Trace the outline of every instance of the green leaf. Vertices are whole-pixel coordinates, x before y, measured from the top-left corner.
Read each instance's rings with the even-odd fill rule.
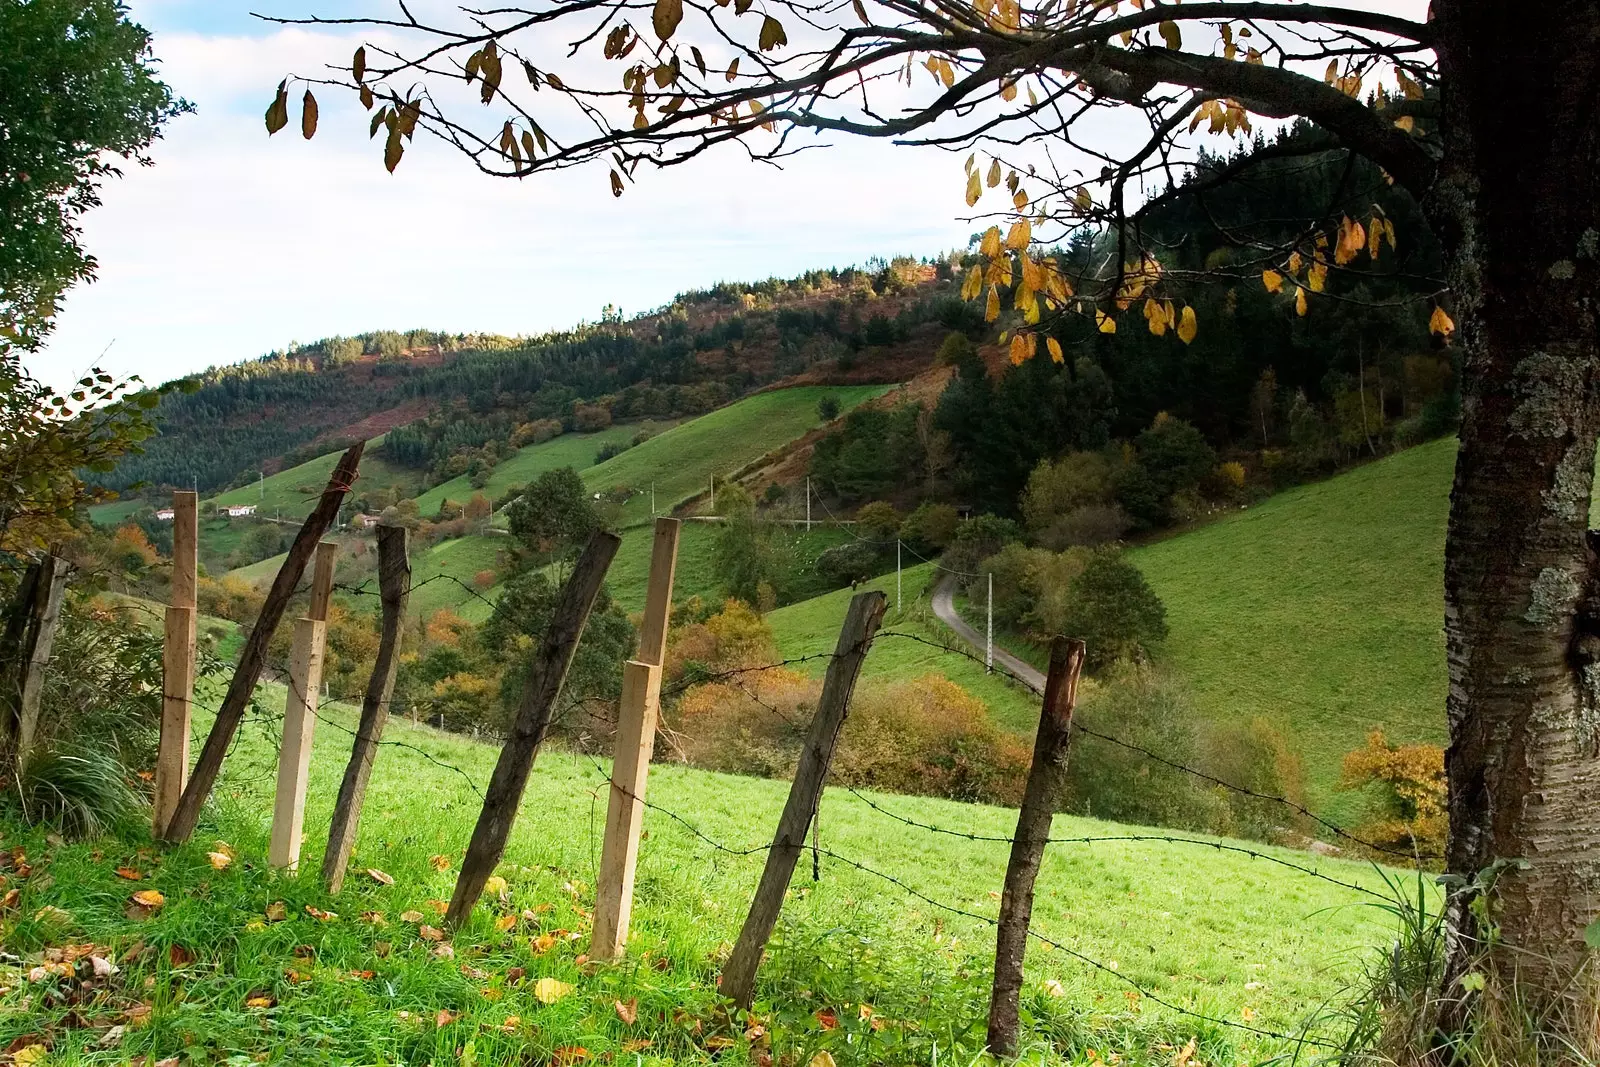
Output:
[[[1584,933],[1585,942],[1591,949],[1600,949],[1600,919],[1597,919],[1586,927]]]
[[[787,44],[786,32],[780,22],[770,16],[765,16],[759,37],[759,44],[762,51],[769,51],[781,45]]]
[[[659,38],[664,41],[670,39],[681,21],[683,14],[683,0],[655,0],[652,16],[653,27]]]
[[[269,135],[275,134],[286,125],[288,120],[286,84],[286,80],[280,83],[273,101],[265,113],[265,122]]]

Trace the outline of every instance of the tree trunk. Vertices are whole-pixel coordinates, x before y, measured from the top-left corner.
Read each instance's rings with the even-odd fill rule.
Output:
[[[1600,10],[1593,0],[1553,0],[1534,9],[1514,0],[1435,0],[1442,82],[1444,160],[1424,207],[1447,252],[1462,356],[1463,419],[1446,546],[1446,628],[1449,670],[1449,869],[1470,881],[1496,861],[1523,861],[1499,877],[1496,969],[1507,978],[1515,966],[1524,993],[1587,997],[1594,979],[1571,983],[1589,957],[1583,931],[1600,913],[1600,560],[1586,538],[1600,413],[1600,343],[1594,303],[1600,279]],[[1486,935],[1461,892],[1451,900],[1451,978],[1483,951]]]

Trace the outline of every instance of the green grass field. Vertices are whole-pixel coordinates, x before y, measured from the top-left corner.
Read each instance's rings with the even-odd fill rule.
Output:
[[[218,507],[256,503],[259,515],[302,519],[309,513],[325,486],[343,450],[327,453],[268,477],[264,481],[230,490],[210,498]],[[357,485],[362,490],[394,486],[399,488],[402,496],[409,496],[421,483],[421,472],[391,464],[379,454],[382,436],[369,441],[360,464]]]
[[[148,505],[147,501],[137,498],[124,500],[118,500],[92,506],[87,510],[91,521],[97,525],[107,527],[117,526],[139,509]]]
[[[1289,732],[1305,759],[1313,800],[1335,816],[1356,799],[1335,792],[1342,755],[1362,745],[1368,731],[1381,727],[1393,742],[1445,740],[1442,554],[1455,443],[1444,439],[1395,454],[1328,481],[1290,490],[1217,522],[1130,553],[1166,605],[1171,634],[1157,658],[1175,667],[1206,715],[1246,720],[1263,716]]]
[[[436,514],[444,498],[461,505],[479,491],[493,502],[513,486],[528,484],[548,470],[569,466],[580,471],[594,465],[596,454],[602,446],[612,444],[627,445],[641,430],[657,434],[673,423],[647,421],[615,425],[593,434],[567,434],[539,444],[524,447],[513,456],[495,467],[483,489],[473,490],[469,478],[460,476],[432,488],[416,497],[419,513],[426,517]]]
[[[409,603],[408,614],[425,619],[436,611],[448,608],[470,622],[481,622],[487,618],[500,591],[498,585],[481,590],[473,579],[482,571],[496,571],[500,554],[510,548],[512,541],[509,537],[485,534],[468,536],[444,541],[412,556],[413,591]],[[449,575],[456,580],[436,576]]]
[[[625,526],[648,520],[651,515],[651,488],[654,484],[656,512],[666,514],[682,501],[708,489],[712,474],[722,477],[820,425],[817,403],[824,396],[836,396],[843,411],[889,390],[888,386],[811,387],[805,386],[760,393],[677,426],[601,464],[582,471],[585,484],[596,492],[624,486],[635,493],[622,508],[619,524]]]
[[[788,786],[780,782],[716,775],[662,763],[651,772],[650,800],[696,828],[647,811],[628,957],[614,966],[584,962],[605,799],[605,763],[548,745],[536,766],[502,865],[505,900],[489,895],[454,938],[437,944],[419,936],[450,892],[497,749],[396,720],[378,757],[349,882],[337,898],[321,891],[317,867],[354,720],[347,707],[328,705],[317,728],[301,872],[284,876],[265,867],[276,749],[271,720],[250,716],[192,845],[154,850],[141,827],[116,838],[64,845],[0,818],[4,845],[23,849],[34,870],[0,924],[8,954],[0,987],[0,1047],[49,1043],[48,1064],[115,1064],[180,1056],[180,1063],[573,1063],[581,1046],[589,1063],[746,1065],[761,1062],[747,1034],[718,1010],[714,982],[762,867],[762,854],[719,853],[705,838],[739,851],[769,840]],[[1286,1051],[1285,1042],[1169,1010],[1134,989],[1230,1023],[1291,1031],[1341,992],[1393,932],[1360,894],[1272,864],[1203,847],[1137,842],[1052,845],[1039,878],[1034,928],[1106,969],[1037,943],[1029,947],[1024,997],[1023,1063],[1169,1065],[1192,1038],[1195,1064],[1258,1064]],[[755,1008],[775,1062],[805,1064],[824,1050],[839,1064],[980,1063],[994,935],[989,924],[944,908],[994,917],[1008,846],[933,834],[898,823],[841,790],[829,790],[819,810],[824,849],[902,880],[903,888],[824,854],[818,882],[802,862],[762,970]],[[49,995],[69,979],[23,980],[49,946],[92,943],[120,969],[76,1003]],[[1014,811],[924,799],[876,796],[889,811],[978,834],[1008,835]],[[1267,849],[1355,884],[1377,885],[1374,868]],[[1059,816],[1058,836],[1126,833],[1112,824]],[[154,889],[165,902],[150,915],[128,913],[130,894]],[[282,709],[283,688],[264,686],[259,705],[270,714]],[[227,848],[236,858],[215,870],[206,853]],[[1327,1062],[1306,1051],[1297,1063]]]

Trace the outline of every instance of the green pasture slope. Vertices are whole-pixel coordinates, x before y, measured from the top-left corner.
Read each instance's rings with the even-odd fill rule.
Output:
[[[666,514],[682,501],[707,490],[712,474],[723,477],[822,424],[816,405],[823,396],[836,396],[843,412],[894,387],[890,386],[802,386],[759,393],[681,424],[601,464],[581,470],[585,484],[596,492],[624,486],[636,494],[623,506],[619,524],[625,526],[651,518],[651,485],[655,486],[656,512]]]
[[[538,444],[526,446],[493,469],[484,488],[474,490],[467,476],[459,476],[432,488],[416,497],[420,515],[428,517],[435,515],[445,498],[461,505],[480,491],[491,501],[499,498],[512,486],[528,484],[547,471],[568,466],[580,471],[594,465],[597,452],[605,445],[625,445],[641,432],[658,433],[673,423],[648,421],[614,425],[599,432],[587,434],[571,433]]]
[[[0,985],[0,1045],[23,1049],[31,1035],[49,1034],[49,1063],[120,1063],[182,1055],[185,1062],[364,1063],[545,1063],[580,1045],[591,1063],[740,1065],[758,1062],[740,1024],[731,1028],[715,1004],[717,964],[738,932],[766,854],[723,854],[659,809],[646,812],[628,957],[621,965],[584,964],[602,819],[593,814],[610,768],[550,743],[538,759],[499,873],[507,882],[503,901],[490,894],[442,950],[418,935],[449,895],[498,749],[393,718],[374,770],[349,879],[337,898],[321,891],[318,866],[355,719],[352,709],[332,702],[319,712],[300,874],[285,878],[265,865],[277,747],[271,722],[250,715],[191,845],[155,851],[140,831],[66,846],[0,815],[0,837],[49,875],[17,882],[23,896],[5,920],[6,950],[31,964],[46,946],[89,942],[110,948],[119,967],[101,999],[75,1004],[40,995],[40,983],[17,980]],[[1140,841],[1051,846],[1039,878],[1034,927],[1106,969],[1036,943],[1029,948],[1024,989],[1024,1063],[1057,1065],[1113,1062],[1168,1067],[1192,1037],[1198,1063],[1285,1062],[1286,1042],[1173,1011],[1137,993],[1130,981],[1175,1005],[1235,1024],[1289,1032],[1342,992],[1394,933],[1359,894],[1276,865],[1210,848]],[[823,848],[904,881],[904,888],[822,853],[818,882],[803,863],[761,972],[756,1005],[778,1062],[805,1064],[824,1049],[840,1064],[979,1062],[994,946],[992,927],[910,895],[992,919],[1009,846],[934,834],[898,823],[842,790],[830,789],[819,810]],[[665,762],[652,769],[649,800],[732,850],[768,842],[789,786],[784,782],[708,774]],[[987,836],[1011,833],[1013,810],[878,794],[875,802],[906,817]],[[1373,867],[1264,849],[1356,884],[1377,884]],[[1059,815],[1055,832],[1064,837],[1127,833],[1124,827]],[[159,891],[166,903],[145,919],[125,913],[134,890]],[[133,1003],[151,1006],[147,1019],[107,1037],[107,1028]],[[221,840],[237,854],[222,871],[206,859]],[[264,686],[261,706],[282,708],[283,688]],[[621,1019],[615,1002],[637,1002],[636,1022]],[[142,872],[138,884],[117,877],[119,865]],[[1311,1034],[1335,1040],[1336,1024],[1321,1024]],[[1328,1062],[1310,1049],[1296,1062]]]
[[[260,516],[303,519],[315,505],[343,450],[328,453],[267,477],[263,481],[227,491],[211,498],[217,506],[256,504]],[[379,453],[382,436],[369,440],[360,464],[357,485],[362,489],[398,486],[403,496],[408,495],[420,486],[420,472],[387,462]]]
[[[1336,793],[1341,758],[1379,727],[1396,742],[1444,741],[1443,545],[1455,451],[1455,440],[1440,440],[1395,454],[1327,481],[1286,491],[1223,520],[1129,553],[1165,603],[1171,635],[1157,657],[1180,673],[1201,710],[1214,717],[1244,720],[1264,717],[1288,732],[1305,759],[1313,800],[1334,813],[1355,799]]]

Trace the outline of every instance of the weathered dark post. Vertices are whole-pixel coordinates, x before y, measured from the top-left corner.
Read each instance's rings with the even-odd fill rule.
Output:
[[[1019,1025],[1019,994],[1023,977],[1023,964],[1033,904],[1035,882],[1050,835],[1054,813],[1063,795],[1077,686],[1086,650],[1082,640],[1058,638],[1053,644],[1039,727],[1006,873],[997,931],[995,970],[987,1032],[987,1047],[995,1056],[1008,1057],[1015,1051]]]
[[[757,971],[780,912],[783,901],[821,797],[824,783],[860,670],[884,614],[887,596],[878,590],[859,593],[851,601],[795,775],[761,879],[739,938],[722,973],[721,992],[746,1009],[752,1002]]]
[[[51,656],[69,569],[68,560],[47,554],[40,563],[39,580],[20,660],[21,675],[17,714],[16,756],[19,767],[26,762],[36,738],[41,708],[45,670]]]
[[[173,813],[161,835],[167,842],[183,842],[194,832],[204,803],[214,786],[225,757],[262,673],[271,639],[319,541],[336,518],[342,502],[356,478],[365,442],[358,442],[341,456],[319,501],[302,526],[264,601],[263,607],[241,653],[240,660],[193,771]]]
[[[364,697],[358,729],[336,803],[322,867],[322,876],[330,894],[339,893],[354,844],[365,793],[388,717],[398,667],[401,632],[410,591],[411,575],[407,551],[407,528],[395,526],[379,526],[377,532],[382,629],[379,649]]]
[[[615,534],[599,531],[592,535],[565,585],[551,621],[536,652],[510,733],[502,748],[445,917],[447,925],[454,929],[468,916],[502,856],[536,756],[550,724],[552,712],[594,602],[621,540]]]

